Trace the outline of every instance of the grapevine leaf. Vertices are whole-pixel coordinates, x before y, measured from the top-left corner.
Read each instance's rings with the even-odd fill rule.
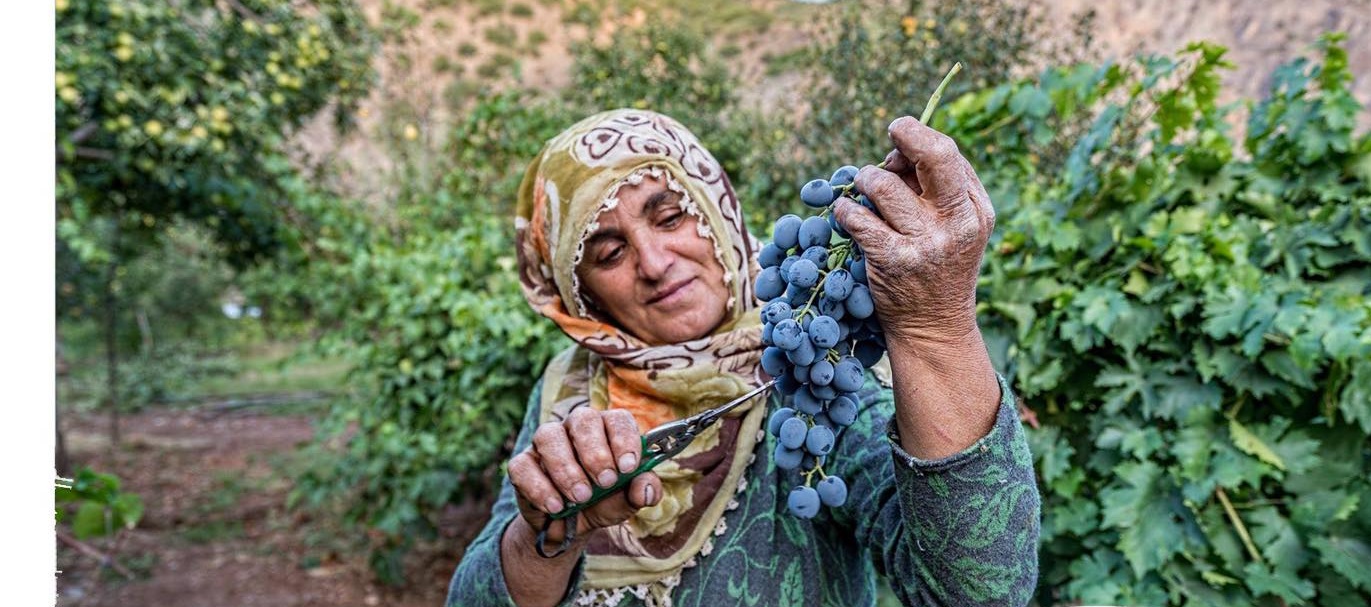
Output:
[[[1261,563],[1251,562],[1244,568],[1246,586],[1257,596],[1269,594],[1279,597],[1291,605],[1303,605],[1305,599],[1314,597],[1314,585],[1310,582],[1299,578],[1297,574],[1292,571],[1280,570],[1273,570]]]
[[[1235,445],[1241,450],[1280,470],[1285,470],[1286,466],[1278,454],[1242,424],[1235,419],[1230,419],[1229,427],[1230,437]]]
[[[1371,567],[1367,567],[1371,560],[1371,546],[1363,539],[1331,535],[1314,537],[1309,544],[1320,553],[1320,560],[1331,567],[1358,588],[1371,591]]]
[[[1118,476],[1128,485],[1121,487],[1109,487],[1102,492],[1101,500],[1105,505],[1103,526],[1119,528],[1120,532],[1118,547],[1138,578],[1159,566],[1184,549],[1184,531],[1175,519],[1171,505],[1172,499],[1162,480],[1163,471],[1152,461],[1122,463],[1117,469]]]
[[[1338,403],[1338,408],[1347,422],[1358,424],[1365,433],[1371,434],[1371,363],[1364,359],[1352,362],[1349,380],[1341,392]]]

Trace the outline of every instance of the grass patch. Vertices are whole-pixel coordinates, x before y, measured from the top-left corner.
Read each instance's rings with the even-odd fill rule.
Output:
[[[216,520],[181,528],[180,535],[183,539],[193,544],[208,544],[237,539],[245,536],[242,521],[234,521]]]
[[[511,30],[505,27],[499,26],[493,26],[486,28],[483,32],[483,36],[486,41],[499,47],[506,48],[511,48],[517,44],[517,35]]]

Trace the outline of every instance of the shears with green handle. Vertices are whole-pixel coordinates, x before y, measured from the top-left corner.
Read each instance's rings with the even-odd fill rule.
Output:
[[[772,379],[741,396],[721,406],[705,410],[686,418],[666,423],[650,430],[642,436],[642,452],[639,465],[631,472],[620,474],[616,482],[607,487],[594,489],[591,497],[584,502],[569,504],[562,510],[546,518],[536,538],[536,549],[539,555],[545,558],[553,558],[562,554],[574,541],[578,514],[626,486],[636,477],[655,468],[659,464],[681,453],[702,432],[724,417],[727,413],[762,393],[776,384],[778,380]],[[548,553],[545,549],[547,534],[552,523],[558,520],[565,520],[565,534],[561,543],[554,552]]]

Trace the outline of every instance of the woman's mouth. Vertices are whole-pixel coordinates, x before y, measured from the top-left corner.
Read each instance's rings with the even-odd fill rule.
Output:
[[[655,294],[647,301],[647,305],[652,305],[660,303],[668,303],[684,292],[686,287],[695,280],[693,277],[682,280],[659,291]]]

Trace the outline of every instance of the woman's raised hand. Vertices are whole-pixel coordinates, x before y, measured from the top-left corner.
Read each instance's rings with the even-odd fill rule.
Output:
[[[857,190],[863,192],[880,212],[880,216],[846,198],[839,201],[834,212],[867,256],[869,284],[887,339],[911,344],[928,345],[959,343],[976,331],[975,291],[983,253],[996,219],[986,190],[951,138],[906,115],[890,123],[889,134],[896,147],[887,157],[884,169],[869,165],[861,169],[855,181]]]
[[[508,474],[517,494],[522,517],[534,531],[541,528],[548,515],[561,511],[567,504],[589,501],[594,487],[607,487],[615,483],[621,473],[631,472],[639,466],[642,449],[641,434],[632,414],[621,410],[600,411],[589,407],[581,407],[572,411],[563,422],[545,422],[535,430],[530,447],[512,457],[508,464]],[[576,538],[584,538],[594,530],[619,524],[639,509],[657,504],[662,496],[661,480],[654,473],[646,472],[633,479],[626,487],[583,511],[577,518]],[[551,545],[561,542],[565,534],[563,521],[556,521],[549,527],[547,540]]]

